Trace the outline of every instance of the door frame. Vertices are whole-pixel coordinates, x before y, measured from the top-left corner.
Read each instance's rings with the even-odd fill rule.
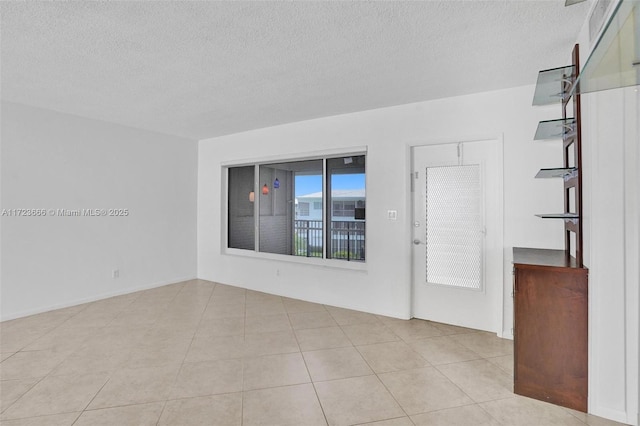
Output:
[[[406,230],[406,243],[409,248],[410,286],[408,303],[410,318],[414,318],[414,290],[415,274],[412,239],[414,218],[413,173],[414,148],[438,145],[492,141],[497,144],[495,152],[497,157],[496,162],[501,165],[498,171],[499,176],[496,190],[499,206],[496,210],[499,225],[496,237],[496,244],[501,265],[498,275],[502,280],[501,291],[496,291],[495,305],[503,308],[496,311],[494,318],[497,337],[505,338],[513,338],[511,325],[505,326],[505,311],[513,312],[513,300],[508,298],[512,290],[512,279],[508,284],[504,277],[511,276],[506,269],[504,250],[504,200],[504,137],[502,133],[497,136],[471,136],[467,135],[462,137],[436,139],[429,141],[425,140],[406,143],[407,185],[407,211],[410,212]],[[510,304],[504,305],[507,300],[511,300]]]

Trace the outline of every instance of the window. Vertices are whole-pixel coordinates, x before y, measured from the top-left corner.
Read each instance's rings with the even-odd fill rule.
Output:
[[[355,218],[355,201],[333,201],[333,216],[338,217],[346,217]]]
[[[227,228],[228,248],[287,255],[359,261],[365,261],[365,155],[357,155],[263,164],[246,165],[227,168],[228,184]]]

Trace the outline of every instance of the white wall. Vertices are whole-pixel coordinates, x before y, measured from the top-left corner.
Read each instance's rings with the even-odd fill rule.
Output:
[[[582,95],[583,141],[583,196],[585,252],[585,264],[589,269],[589,349],[589,412],[624,423],[637,425],[640,421],[638,417],[639,380],[638,375],[639,355],[638,351],[640,259],[640,88],[636,86],[610,90]],[[590,40],[587,21],[578,37],[583,68],[595,41]]]
[[[409,148],[416,145],[504,138],[504,276],[505,312],[503,328],[506,337],[511,337],[512,299],[511,250],[513,246],[563,248],[562,223],[533,217],[535,213],[562,211],[562,181],[532,179],[540,167],[561,167],[561,145],[560,141],[534,142],[533,137],[539,120],[557,118],[559,107],[532,108],[533,86],[518,88],[368,111],[301,122],[200,141],[198,173],[198,277],[277,294],[403,318],[410,317],[411,262],[410,163]],[[224,192],[221,165],[236,161],[296,155],[302,156],[324,149],[352,149],[367,146],[367,270],[354,270],[289,262],[286,257],[274,260],[225,254],[221,247]],[[398,210],[398,221],[387,220],[387,210]]]
[[[2,217],[1,266],[1,319],[8,319],[144,288],[192,278],[196,276],[196,222],[197,142],[11,103],[2,103],[2,164],[1,209],[94,209],[129,208],[128,217]],[[119,279],[112,278],[113,269],[119,269]]]
[[[589,268],[590,298],[590,402],[590,412],[625,423],[637,424],[638,366],[638,278],[639,250],[638,225],[640,218],[638,207],[638,167],[638,124],[640,94],[632,87],[583,95],[584,166],[586,183],[585,188],[585,264]]]

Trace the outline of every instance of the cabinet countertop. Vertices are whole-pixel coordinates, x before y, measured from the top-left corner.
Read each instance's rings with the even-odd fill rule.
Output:
[[[570,256],[563,250],[539,249],[529,248],[513,247],[513,261],[514,265],[531,266],[539,266],[565,268],[580,270],[586,270],[586,268],[579,268],[574,257]]]

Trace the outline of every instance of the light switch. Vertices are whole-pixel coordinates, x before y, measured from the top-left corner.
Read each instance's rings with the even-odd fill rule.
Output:
[[[397,220],[397,211],[395,210],[388,210],[387,214],[388,218],[388,220]]]

